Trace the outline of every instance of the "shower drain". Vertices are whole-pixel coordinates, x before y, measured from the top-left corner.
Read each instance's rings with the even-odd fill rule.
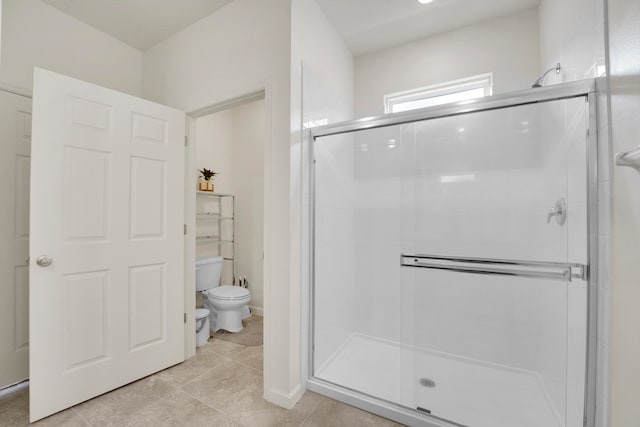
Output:
[[[421,385],[428,388],[433,388],[436,386],[436,382],[429,378],[421,378],[419,381],[420,385]]]

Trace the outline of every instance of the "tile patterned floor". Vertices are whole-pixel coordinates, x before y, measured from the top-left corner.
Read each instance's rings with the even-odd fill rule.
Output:
[[[373,427],[399,426],[390,421],[308,391],[292,410],[285,410],[262,399],[262,346],[245,346],[214,338],[209,344],[199,348],[195,357],[181,364],[98,397],[40,421],[34,426],[57,427],[99,427],[116,426],[120,427],[197,426],[223,427],[301,426],[310,427],[367,426]],[[0,399],[0,427],[28,426],[28,390],[24,389]]]

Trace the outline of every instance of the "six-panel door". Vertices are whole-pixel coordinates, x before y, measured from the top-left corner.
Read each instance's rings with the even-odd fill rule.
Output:
[[[31,188],[31,341],[31,422],[38,419],[183,361],[183,167],[184,113],[167,107],[40,69],[36,69],[34,83],[33,154]]]

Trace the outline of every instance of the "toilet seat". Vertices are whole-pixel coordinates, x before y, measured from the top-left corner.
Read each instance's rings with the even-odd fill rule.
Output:
[[[245,299],[250,297],[250,293],[248,289],[237,286],[222,285],[207,291],[207,295],[212,299],[220,301],[236,301]]]

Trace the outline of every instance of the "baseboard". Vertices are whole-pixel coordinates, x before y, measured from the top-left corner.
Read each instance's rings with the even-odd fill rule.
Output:
[[[255,307],[250,305],[249,307],[252,314],[255,314],[260,316],[264,316],[264,309],[261,307]]]
[[[306,390],[299,384],[294,390],[289,393],[284,393],[280,391],[272,389],[264,393],[264,399],[270,402],[286,409],[292,409],[300,399]]]
[[[29,380],[28,378],[24,380],[1,388],[0,389],[0,399],[12,394],[29,386]]]

